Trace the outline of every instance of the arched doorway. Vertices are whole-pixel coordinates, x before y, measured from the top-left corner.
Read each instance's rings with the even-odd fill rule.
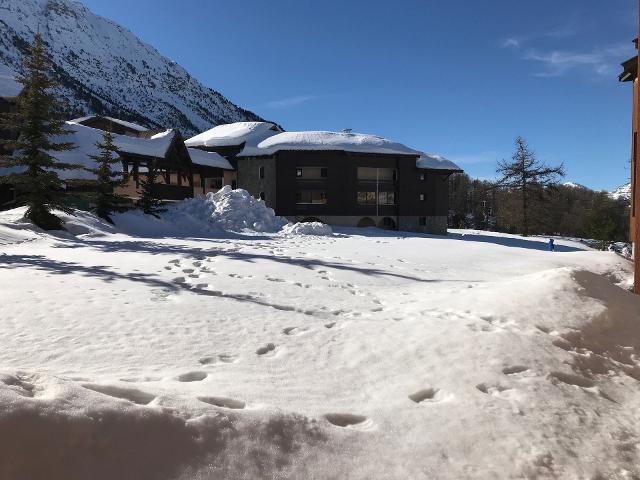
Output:
[[[393,230],[397,229],[395,220],[389,217],[385,217],[380,221],[379,228],[387,230]]]
[[[375,227],[376,225],[374,220],[369,217],[364,217],[358,222],[357,226],[361,228],[370,227]]]

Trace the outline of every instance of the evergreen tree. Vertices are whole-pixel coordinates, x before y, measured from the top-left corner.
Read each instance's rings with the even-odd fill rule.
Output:
[[[88,170],[96,175],[95,187],[96,189],[95,210],[95,214],[112,224],[111,214],[116,212],[126,211],[128,200],[124,197],[114,193],[114,189],[123,185],[123,175],[121,171],[114,171],[112,167],[121,163],[117,149],[113,142],[114,138],[111,132],[104,132],[103,141],[96,144],[100,151],[100,155],[90,156],[97,164],[97,168]]]
[[[167,210],[161,206],[163,205],[161,200],[157,195],[156,189],[158,172],[154,161],[150,161],[148,164],[148,170],[146,178],[141,181],[142,187],[141,192],[141,196],[137,203],[138,207],[142,209],[145,214],[149,214],[159,218],[158,214]]]
[[[498,163],[497,173],[503,177],[497,182],[497,186],[515,190],[520,193],[522,221],[522,234],[526,237],[529,233],[529,211],[533,193],[541,188],[552,186],[557,184],[558,177],[564,176],[564,169],[562,165],[555,167],[550,167],[537,159],[534,152],[530,150],[522,137],[517,137],[515,143],[516,149],[511,162],[503,160]]]
[[[12,184],[16,189],[19,202],[27,206],[26,218],[45,230],[62,229],[62,221],[50,212],[54,209],[71,212],[63,203],[64,193],[64,185],[57,172],[61,170],[77,169],[79,166],[61,162],[51,156],[48,152],[63,152],[74,148],[71,143],[56,143],[53,139],[69,134],[61,115],[62,108],[50,90],[56,85],[50,76],[52,66],[46,55],[39,32],[30,50],[30,55],[24,62],[26,73],[17,79],[23,86],[23,90],[18,99],[19,113],[4,117],[3,125],[12,130],[17,130],[21,133],[17,141],[9,142],[9,147],[15,151],[14,156],[0,156],[0,167],[14,168],[18,172],[0,177],[0,182]]]

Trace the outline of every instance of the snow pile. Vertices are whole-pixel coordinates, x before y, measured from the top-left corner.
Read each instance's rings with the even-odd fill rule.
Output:
[[[623,256],[628,258],[632,258],[633,254],[633,247],[631,243],[623,242],[613,242],[608,246],[608,250],[618,253]]]
[[[276,216],[273,209],[267,207],[264,202],[256,199],[243,189],[232,190],[231,186],[226,186],[215,193],[208,193],[205,201],[207,205],[206,208],[211,208],[210,220],[226,231],[237,231],[252,230],[258,232],[277,232],[288,222],[284,219]]]
[[[288,224],[283,227],[282,232],[287,235],[304,235],[327,236],[333,236],[333,231],[329,225],[318,222],[301,222],[303,223]]]
[[[117,228],[129,234],[152,237],[169,235],[183,237],[195,237],[200,236],[209,237],[224,236],[224,232],[249,232],[276,233],[288,222],[284,219],[276,216],[273,209],[269,208],[261,201],[256,199],[243,189],[232,190],[231,186],[226,186],[215,193],[208,193],[206,197],[188,199],[166,206],[166,210],[156,218],[138,211],[127,212],[113,217]]]

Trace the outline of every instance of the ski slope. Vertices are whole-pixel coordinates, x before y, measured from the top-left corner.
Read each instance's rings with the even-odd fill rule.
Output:
[[[640,326],[640,301],[625,290],[631,279],[631,262],[613,253],[592,251],[574,241],[556,240],[557,252],[547,252],[546,240],[459,230],[442,237],[364,229],[338,229],[316,237],[296,228],[272,232],[211,230],[162,233],[159,222],[129,213],[118,217],[114,228],[85,213],[68,220],[69,232],[42,233],[22,220],[19,208],[0,216],[0,478],[92,479],[510,479],[514,478],[629,479],[640,476]]]

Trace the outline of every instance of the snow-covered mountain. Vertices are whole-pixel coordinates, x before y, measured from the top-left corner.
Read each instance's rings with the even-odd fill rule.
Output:
[[[573,182],[567,181],[569,182],[564,182],[562,185],[566,187],[573,188],[587,189],[591,190],[589,188],[581,184],[580,184]]]
[[[0,0],[0,74],[4,75],[4,84],[9,84],[6,73],[11,70],[21,72],[21,61],[38,27],[55,65],[58,78],[62,86],[59,93],[69,105],[70,113],[77,116],[94,113],[123,118],[145,124],[150,127],[177,127],[188,135],[198,133],[221,123],[262,120],[256,115],[235,105],[219,93],[202,85],[179,65],[161,55],[156,49],[140,40],[128,30],[112,21],[94,14],[77,0]]]
[[[631,183],[628,183],[619,187],[614,191],[609,194],[610,197],[616,200],[623,200],[630,201],[631,197]]]

